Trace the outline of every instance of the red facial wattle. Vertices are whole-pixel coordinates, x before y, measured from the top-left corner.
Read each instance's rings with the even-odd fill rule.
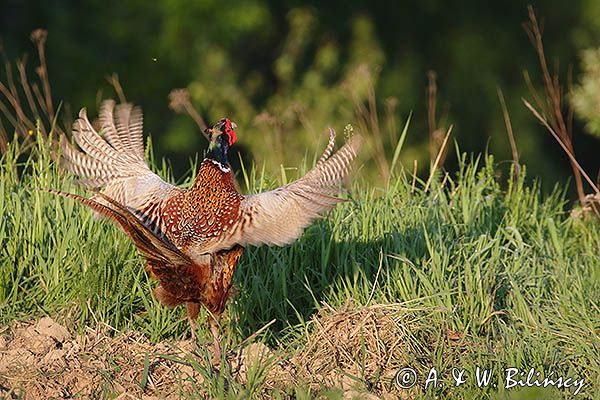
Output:
[[[237,140],[237,136],[236,133],[233,128],[231,121],[228,119],[226,119],[225,124],[225,133],[226,133],[228,137],[229,145],[232,146],[235,142]]]

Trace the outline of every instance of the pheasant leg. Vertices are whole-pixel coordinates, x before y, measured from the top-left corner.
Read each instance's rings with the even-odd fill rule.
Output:
[[[216,359],[217,359],[219,363],[221,360],[222,355],[220,343],[220,339],[219,328],[218,323],[215,317],[216,316],[212,316],[211,315],[209,325],[210,323],[210,328],[214,338],[213,345]]]
[[[219,328],[216,316],[212,315],[209,318],[209,323],[212,335],[214,339],[213,344],[214,355],[216,359],[220,362],[222,355],[220,344],[220,339]],[[192,338],[195,343],[196,341],[196,335],[197,325],[196,320],[198,316],[200,309],[200,304],[192,302],[186,302],[186,308],[191,329],[192,333]]]
[[[191,302],[186,302],[186,308],[188,316],[188,320],[190,324],[192,340],[196,343],[196,337],[197,325],[196,320],[198,316],[200,308],[200,304]]]
[[[188,316],[189,324],[190,322],[191,332],[191,338],[193,342],[196,342],[196,338],[197,324],[194,319],[193,319]]]

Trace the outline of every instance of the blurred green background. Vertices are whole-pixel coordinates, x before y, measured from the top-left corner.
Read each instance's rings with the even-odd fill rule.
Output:
[[[514,0],[501,2],[422,0],[387,2],[365,1],[278,1],[272,0],[212,1],[167,0],[152,2],[135,0],[110,3],[98,0],[72,1],[31,1],[3,0],[0,6],[0,30],[5,56],[11,61],[29,52],[28,68],[33,71],[38,62],[29,35],[36,28],[48,29],[47,57],[54,98],[71,106],[65,110],[72,118],[81,106],[95,111],[99,98],[116,97],[105,77],[117,72],[128,100],[141,105],[145,113],[145,129],[152,137],[158,155],[169,157],[177,177],[190,168],[188,159],[206,146],[191,118],[170,111],[168,95],[173,88],[188,87],[192,101],[209,123],[228,115],[238,123],[239,148],[246,163],[254,161],[276,172],[280,165],[295,166],[305,155],[311,157],[326,144],[326,128],[331,125],[341,133],[349,122],[357,127],[361,105],[369,109],[369,92],[372,84],[383,138],[372,146],[368,157],[376,159],[378,153],[391,158],[398,137],[410,112],[413,117],[400,161],[409,170],[417,158],[420,173],[427,172],[430,160],[427,97],[428,70],[437,73],[437,105],[436,120],[443,131],[452,123],[453,136],[462,151],[479,153],[487,149],[495,155],[500,170],[507,170],[512,157],[496,88],[504,92],[522,162],[527,165],[529,176],[542,176],[546,188],[571,176],[568,160],[555,141],[523,106],[521,97],[530,97],[522,73],[528,70],[536,87],[541,88],[542,83],[537,56],[522,25],[527,19],[527,2]],[[571,68],[575,85],[581,80],[582,50],[596,48],[600,42],[600,2],[596,0],[563,1],[547,0],[532,3],[542,24],[546,51],[551,69],[559,65],[563,84],[568,81],[567,72]],[[574,120],[574,142],[577,158],[595,180],[600,166],[600,138],[585,131],[586,120],[577,116]],[[456,154],[451,143],[445,167],[452,171],[456,165]],[[371,177],[385,173],[380,166],[373,166]]]

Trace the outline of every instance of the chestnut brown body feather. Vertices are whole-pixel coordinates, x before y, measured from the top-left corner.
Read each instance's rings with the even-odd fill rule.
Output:
[[[231,171],[224,172],[211,161],[204,160],[201,165],[193,187],[189,190],[180,192],[169,198],[164,200],[164,204],[160,208],[160,216],[153,218],[159,220],[158,225],[160,230],[179,248],[186,250],[194,244],[219,236],[230,229],[239,216],[239,208],[243,197],[236,189]]]
[[[231,289],[233,276],[244,249],[240,245],[228,250],[224,250],[210,256],[210,261],[206,264],[191,264],[172,269],[159,264],[147,263],[146,268],[153,278],[159,280],[160,285],[154,289],[153,294],[162,304],[168,307],[174,307],[186,303],[199,303],[205,306],[213,315],[218,316],[223,312]]]

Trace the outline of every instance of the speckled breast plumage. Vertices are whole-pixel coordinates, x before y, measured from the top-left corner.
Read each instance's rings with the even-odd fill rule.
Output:
[[[186,191],[181,191],[175,195],[165,200],[161,208],[162,219],[159,224],[160,229],[167,238],[181,250],[185,250],[191,246],[216,237],[229,230],[239,217],[240,204],[243,198],[236,189],[231,172],[222,170],[216,164],[209,160],[204,160],[199,170],[197,178],[193,187]]]

